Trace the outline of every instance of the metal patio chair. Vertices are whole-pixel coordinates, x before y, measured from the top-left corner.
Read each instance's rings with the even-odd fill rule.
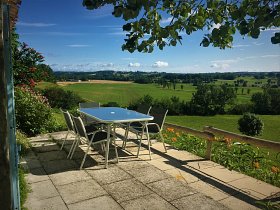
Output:
[[[153,120],[146,123],[141,127],[137,127],[133,126],[130,127],[130,131],[134,132],[135,133],[140,136],[139,144],[137,154],[137,158],[139,155],[143,137],[144,134],[146,134],[148,143],[148,147],[150,159],[151,159],[151,148],[150,150],[151,143],[150,134],[155,135],[155,134],[159,134],[160,137],[163,144],[163,145],[165,152],[167,152],[162,133],[162,131],[166,116],[168,112],[168,110],[166,109],[158,108],[154,108],[150,111],[150,115],[154,117],[154,119]]]
[[[63,114],[67,127],[68,130],[66,135],[60,148],[60,150],[62,150],[64,146],[65,142],[67,138],[70,133],[76,136],[74,137],[77,138],[77,137],[74,125],[71,117],[69,112],[67,111],[63,111],[65,110],[60,109]]]
[[[78,141],[76,141],[73,149],[72,154],[70,158],[72,158],[74,151],[75,153],[76,148],[83,139],[88,145],[87,149],[80,166],[80,168],[81,170],[86,159],[86,157],[89,151],[90,147],[96,144],[100,144],[103,145],[108,142],[106,141],[112,141],[114,144],[117,161],[118,163],[118,154],[115,142],[115,138],[112,135],[108,136],[109,135],[107,132],[99,130],[94,131],[89,134],[87,134],[84,124],[81,118],[79,117],[72,117],[73,119],[74,125],[77,131],[78,137]],[[105,145],[105,162],[107,162],[108,153],[109,151],[107,147]],[[106,168],[106,163],[105,166]]]

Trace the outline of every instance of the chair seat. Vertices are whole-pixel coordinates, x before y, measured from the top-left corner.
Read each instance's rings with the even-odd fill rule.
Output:
[[[153,124],[154,125],[148,125],[148,129],[149,133],[158,133],[159,131],[158,127],[157,126]],[[131,127],[131,128],[133,131],[142,132],[142,127],[133,127],[135,126]],[[146,129],[145,130],[146,132]]]
[[[93,143],[94,142],[99,142],[97,141],[107,140],[107,132],[101,131],[99,133],[98,131],[95,135],[93,134],[88,134],[88,138],[90,141],[93,135],[94,135]],[[113,135],[110,135],[110,139],[112,136]]]
[[[130,125],[130,126],[135,127],[142,127],[144,125],[142,123],[138,122],[132,122]]]
[[[100,125],[99,127],[98,124],[91,124],[89,125],[85,125],[86,132],[93,132],[99,130]]]

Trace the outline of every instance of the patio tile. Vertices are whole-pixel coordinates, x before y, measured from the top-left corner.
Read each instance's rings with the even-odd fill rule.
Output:
[[[63,201],[60,196],[58,196],[41,200],[35,200],[31,198],[30,200],[29,197],[31,196],[29,196],[25,204],[25,207],[30,210],[66,210],[68,209]]]
[[[137,158],[136,158],[133,160],[122,162],[121,161],[116,165],[119,167],[126,171],[127,171],[139,168],[146,167],[150,166],[148,162],[146,161],[141,160]]]
[[[178,181],[172,177],[172,178],[159,181],[151,183],[147,185],[150,189],[158,194],[168,201],[171,201],[179,198],[197,193],[195,190],[189,187],[183,183]]]
[[[218,164],[213,162],[213,161],[201,159],[202,160],[195,161],[191,161],[187,162],[187,164],[186,165],[195,169],[200,170],[204,170],[209,168],[222,167],[222,166]]]
[[[72,170],[78,169],[77,168],[77,164],[72,160],[56,160],[54,161],[50,161],[42,162],[43,167],[47,173],[47,174],[51,174],[61,172]]]
[[[69,210],[91,210],[95,209],[102,210],[106,210],[110,209],[115,210],[120,210],[124,209],[120,207],[120,206],[115,200],[108,196],[102,196],[100,197],[99,197],[84,201],[72,204],[71,204],[68,206]]]
[[[57,196],[59,195],[56,189],[50,180],[44,180],[44,181],[33,183],[31,186],[31,190],[32,190],[29,196],[36,200],[40,200],[48,198]]]
[[[72,183],[60,186],[57,186],[59,192],[66,204],[75,203],[81,201],[87,200],[91,198],[98,197],[102,195],[106,195],[107,193],[97,182],[91,179],[89,180]]]
[[[56,186],[68,184],[75,182],[77,182],[91,179],[91,178],[85,171],[81,170],[75,170],[71,171],[63,172],[60,173],[52,174],[49,176],[52,181]]]
[[[27,163],[28,169],[41,168],[42,166],[39,160],[37,159],[31,159],[27,161]]]
[[[245,175],[232,170],[232,171],[220,165],[212,168],[210,168],[200,170],[207,174],[213,177],[226,183],[236,180],[237,180],[241,179],[245,177]]]
[[[203,181],[196,181],[198,182],[190,183],[189,186],[203,194],[208,196],[218,201],[226,198],[230,197],[230,196],[238,193],[237,191],[229,187],[223,186],[225,187],[220,186],[220,188],[216,188],[209,184]]]
[[[161,158],[157,159],[153,159],[148,163],[158,168],[159,169],[164,171],[176,168],[177,167],[182,165],[179,162],[175,161],[168,161],[168,160],[164,158]]]
[[[179,209],[181,210],[185,210],[186,208],[192,210],[190,209],[197,210],[197,209],[204,210],[214,210],[218,209],[220,210],[224,210],[228,209],[227,207],[210,198],[198,193],[196,194],[180,198],[170,202],[174,205]]]
[[[62,159],[66,159],[67,156],[65,152],[63,151],[49,151],[51,152],[38,153],[38,159],[41,161],[49,161]]]
[[[152,194],[148,195],[131,200],[122,202],[121,205],[125,210],[144,210],[142,209],[151,210],[174,210],[178,208],[176,208],[165,200],[156,194]]]
[[[227,198],[220,201],[218,201],[230,209],[234,210],[238,209],[243,210],[255,210],[260,208],[257,207],[252,205],[237,198],[233,196],[231,196]]]
[[[50,179],[49,178],[49,177],[46,173],[43,168],[33,168],[35,169],[30,169],[29,172],[26,176],[27,182],[29,183],[33,183],[42,181]]]
[[[110,195],[112,195],[113,198],[117,200],[117,202],[122,202],[128,200],[134,199],[140,197],[140,196],[144,196],[152,193],[151,190],[144,185],[140,182],[135,179],[128,179],[130,180],[126,180],[109,184],[103,186]]]
[[[195,155],[186,151],[184,151],[173,149],[168,149],[166,154],[177,159],[178,160],[182,162],[192,161],[197,160],[201,160],[204,158]]]
[[[86,170],[92,177],[94,179],[100,184],[102,185],[106,184],[110,184],[110,183],[119,181],[124,180],[130,179],[133,177],[127,173],[123,170],[118,167],[114,166],[106,169],[98,169],[96,170],[92,169],[88,169]]]
[[[246,177],[242,179],[229,182],[229,184],[239,189],[240,189],[247,194],[254,197],[258,199],[263,199],[269,196],[273,195],[277,193],[280,193],[280,188],[276,187],[262,181],[246,176]]]
[[[200,176],[196,176],[182,170],[175,168],[172,169],[164,171],[169,174],[178,180],[184,182],[188,184],[191,183],[199,181],[199,180],[204,177],[202,175]]]
[[[33,145],[33,150],[38,153],[43,152],[55,151],[59,151],[60,149],[60,147],[55,143],[41,143],[43,144]]]
[[[152,182],[158,181],[164,179],[170,178],[170,176],[164,172],[157,168],[151,165],[147,167],[144,167],[133,169],[127,172],[136,178],[140,181],[146,184]]]

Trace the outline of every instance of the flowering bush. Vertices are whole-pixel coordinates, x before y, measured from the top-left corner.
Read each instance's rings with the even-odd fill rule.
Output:
[[[17,127],[19,129],[29,136],[35,135],[40,133],[51,132],[59,129],[59,126],[55,120],[54,116],[52,114],[51,109],[47,102],[46,98],[29,88],[25,88],[21,87],[22,88],[15,88],[15,112]]]
[[[280,185],[280,169],[279,160],[270,154],[270,153],[263,150],[244,143],[236,142],[229,138],[215,138],[213,142],[211,160],[220,164],[230,169],[231,170],[235,170],[244,173],[248,175],[272,184],[279,187]],[[206,140],[184,133],[180,132],[176,132],[173,128],[166,128],[163,134],[166,142],[178,149],[188,151],[204,158],[206,149]]]

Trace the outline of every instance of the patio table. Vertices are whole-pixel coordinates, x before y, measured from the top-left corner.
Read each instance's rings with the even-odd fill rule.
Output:
[[[106,146],[107,151],[108,151],[105,156],[105,167],[107,168],[108,164],[109,146],[109,141],[111,130],[112,127],[114,131],[116,124],[122,123],[141,122],[147,123],[147,121],[153,120],[153,116],[148,115],[144,114],[131,110],[123,108],[117,107],[101,107],[95,108],[97,107],[94,108],[81,108],[77,110],[80,112],[88,116],[101,123],[107,124],[107,138],[108,140]],[[112,136],[115,138],[115,131]]]

